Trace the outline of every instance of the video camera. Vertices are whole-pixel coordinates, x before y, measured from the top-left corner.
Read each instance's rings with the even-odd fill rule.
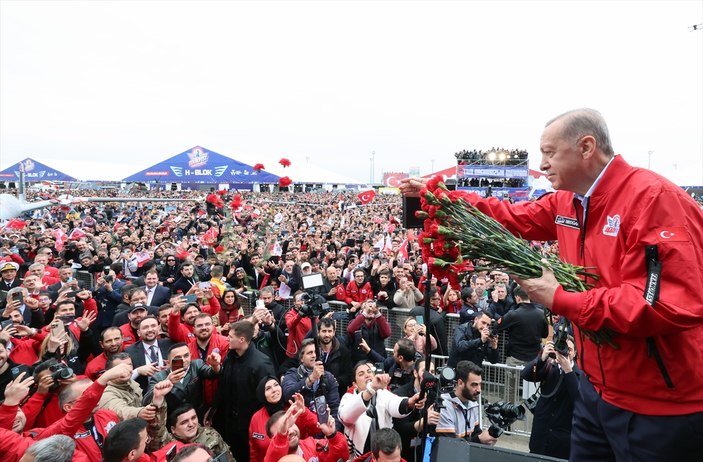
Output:
[[[420,394],[419,399],[421,400],[427,396],[428,398],[426,405],[428,407],[434,403],[436,411],[444,407],[440,398],[440,393],[451,391],[456,385],[456,374],[453,368],[449,367],[438,368],[436,376],[427,371],[424,372],[420,386]]]
[[[488,430],[489,433],[492,437],[497,438],[512,424],[516,421],[525,419],[525,407],[522,405],[517,405],[513,403],[506,403],[501,401],[486,405],[484,409],[485,413],[491,424]]]
[[[318,293],[318,288],[324,285],[320,272],[302,276],[302,284],[305,291],[302,295],[302,299],[305,303],[299,310],[300,315],[311,318],[316,317],[321,317],[329,313],[330,307],[325,298]]]

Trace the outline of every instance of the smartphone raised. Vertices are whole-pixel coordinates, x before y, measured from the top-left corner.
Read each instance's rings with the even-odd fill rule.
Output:
[[[424,325],[424,317],[420,315],[416,316],[415,318],[418,325]]]
[[[25,303],[24,302],[24,296],[23,292],[20,291],[15,294],[15,299],[21,304]]]
[[[56,337],[60,337],[64,332],[65,331],[63,322],[59,320],[55,320],[51,325],[51,335],[56,338]]]
[[[362,334],[361,330],[358,330],[354,332],[354,336],[355,344],[357,347],[361,344],[362,340]]]
[[[174,371],[180,370],[184,368],[184,362],[183,358],[174,358],[171,362],[171,370]]]
[[[13,321],[10,319],[6,320],[5,320],[0,323],[0,329],[4,330],[5,329],[13,325]]]
[[[177,444],[174,443],[169,449],[166,453],[166,462],[170,462],[174,459],[177,454]]]
[[[186,303],[193,303],[197,302],[197,295],[193,294],[191,294],[183,296],[183,300],[184,299]]]
[[[322,395],[314,398],[315,405],[315,409],[319,423],[328,423],[329,419],[329,415],[328,410],[326,399],[324,395]]]

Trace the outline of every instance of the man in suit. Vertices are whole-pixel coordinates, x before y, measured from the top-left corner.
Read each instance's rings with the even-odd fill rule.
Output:
[[[140,340],[126,349],[125,352],[129,354],[132,360],[132,366],[136,370],[151,363],[154,367],[144,371],[146,375],[141,375],[135,379],[145,393],[148,387],[148,381],[150,376],[163,369],[167,364],[166,360],[169,348],[174,344],[170,339],[163,339],[159,338],[160,325],[158,319],[150,315],[142,319],[138,326],[138,332]]]
[[[168,303],[171,295],[170,289],[159,284],[158,272],[154,269],[147,271],[144,277],[145,287],[147,297],[147,301],[146,305],[151,306],[158,307],[166,303]]]
[[[16,263],[8,261],[0,264],[0,272],[1,276],[0,281],[0,291],[8,291],[13,288],[21,286],[21,282],[17,276],[17,273],[19,269],[19,265]],[[4,310],[6,303],[5,297],[0,297],[0,308]]]
[[[48,287],[48,289],[51,294],[54,301],[56,301],[59,292],[61,288],[68,287],[74,291],[79,290],[80,286],[78,281],[74,276],[72,267],[69,265],[64,265],[59,268],[59,282]]]

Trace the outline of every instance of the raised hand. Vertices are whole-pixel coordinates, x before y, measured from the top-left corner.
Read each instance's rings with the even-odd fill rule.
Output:
[[[21,372],[16,379],[11,382],[6,386],[4,394],[5,398],[4,404],[8,406],[13,406],[17,405],[28,395],[30,388],[34,383],[34,378],[30,375],[26,378],[26,372]]]

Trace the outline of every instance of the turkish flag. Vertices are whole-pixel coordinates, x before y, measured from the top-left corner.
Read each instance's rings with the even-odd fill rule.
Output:
[[[24,221],[18,218],[14,218],[10,220],[9,220],[7,224],[5,226],[6,229],[19,230],[23,229],[26,227],[27,223]]]
[[[68,237],[69,240],[78,240],[86,236],[86,234],[83,230],[79,228],[75,228],[70,234]]]
[[[357,196],[359,200],[360,200],[362,204],[367,204],[371,202],[374,199],[375,195],[375,191],[373,190],[367,190],[369,191],[364,191],[359,194]]]

